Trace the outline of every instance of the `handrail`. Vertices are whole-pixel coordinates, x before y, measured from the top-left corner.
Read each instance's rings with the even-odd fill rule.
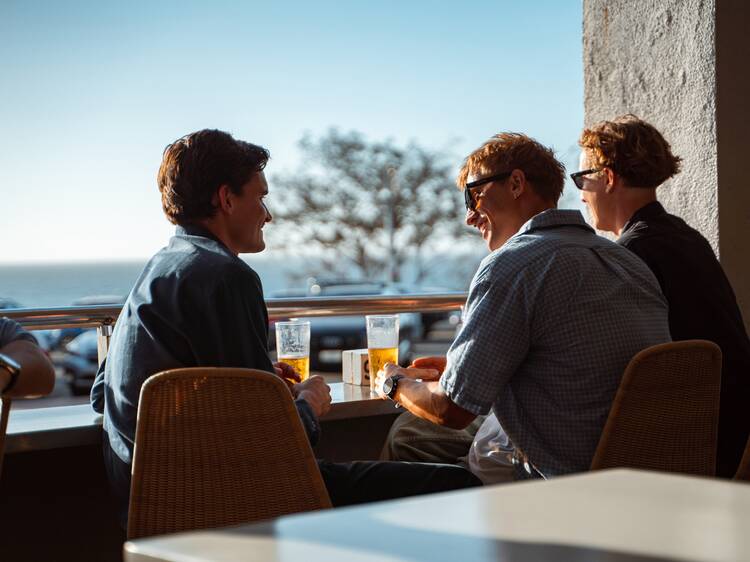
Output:
[[[463,306],[467,297],[466,293],[455,293],[398,295],[390,296],[353,296],[267,299],[266,303],[271,320],[290,318],[325,316],[423,312],[456,310]],[[122,309],[121,305],[97,305],[95,306],[78,306],[38,309],[18,309],[0,310],[0,316],[6,316],[15,320],[29,330],[40,330],[76,327],[83,328],[97,328],[99,357],[100,363],[106,356],[113,327]]]
[[[454,293],[397,295],[391,296],[354,296],[266,299],[270,320],[294,317],[314,317],[319,316],[400,313],[456,310],[464,305],[467,297],[466,293]],[[97,305],[95,306],[76,306],[52,308],[36,308],[0,310],[0,316],[6,316],[13,319],[29,330],[42,330],[74,327],[89,328],[114,324],[122,309],[122,305]]]

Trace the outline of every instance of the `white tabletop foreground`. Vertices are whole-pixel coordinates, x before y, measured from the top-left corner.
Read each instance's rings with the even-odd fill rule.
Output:
[[[649,472],[618,469],[564,477],[546,481],[516,483],[284,517],[270,522],[216,530],[192,532],[137,540],[125,544],[125,562],[269,561],[342,562],[398,561],[494,561],[498,560],[639,562],[646,561],[731,561],[750,560],[750,484]]]

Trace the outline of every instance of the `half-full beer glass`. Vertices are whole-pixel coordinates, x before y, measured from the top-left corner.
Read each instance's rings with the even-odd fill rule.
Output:
[[[290,321],[288,322],[279,322],[275,323],[277,348],[277,358],[279,362],[283,362],[289,364],[300,376],[303,381],[309,377],[310,321]]]
[[[370,384],[371,390],[375,390],[374,386],[377,373],[388,362],[398,364],[399,322],[399,315],[368,315],[366,318],[369,362]]]

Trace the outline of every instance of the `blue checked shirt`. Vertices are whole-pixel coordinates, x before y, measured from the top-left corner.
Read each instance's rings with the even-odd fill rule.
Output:
[[[637,352],[649,346],[670,341],[666,303],[656,279],[647,266],[630,251],[595,234],[578,211],[549,209],[533,217],[506,243],[483,260],[472,281],[464,314],[464,325],[449,350],[447,366],[440,383],[453,403],[479,416],[493,410],[515,447],[527,455],[530,462],[546,477],[588,470],[622,375],[628,362]]]

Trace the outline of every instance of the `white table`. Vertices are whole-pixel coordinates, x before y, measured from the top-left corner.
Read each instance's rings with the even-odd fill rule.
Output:
[[[614,562],[656,560],[719,561],[750,560],[750,484],[620,469],[524,483],[517,483],[284,517],[267,523],[143,539],[125,543],[125,562],[182,561],[316,561],[337,562],[406,561],[457,562],[510,560],[601,561]]]

